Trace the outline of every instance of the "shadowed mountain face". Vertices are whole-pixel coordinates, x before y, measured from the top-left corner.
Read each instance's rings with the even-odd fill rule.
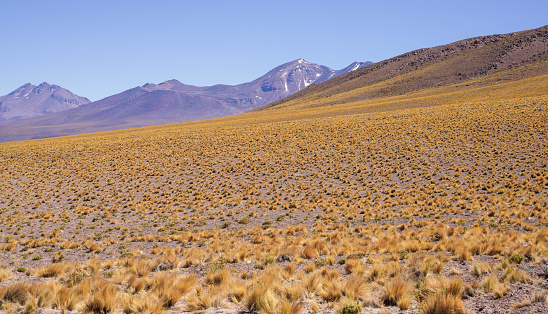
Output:
[[[186,85],[176,80],[167,81],[160,84],[146,84],[77,108],[33,118],[0,125],[0,141],[9,141],[88,133],[134,127],[192,121],[220,117],[242,113],[281,99],[301,90],[312,84],[324,82],[332,78],[358,69],[372,62],[356,62],[341,70],[335,70],[300,59],[279,66],[254,81],[233,86],[229,85],[217,85],[206,87]]]
[[[499,35],[483,36],[467,39],[441,46],[416,50],[394,57],[337,77],[321,84],[315,85],[259,109],[263,110],[276,107],[307,103],[311,106],[333,105],[339,103],[354,102],[382,97],[400,95],[421,89],[447,85],[462,82],[481,77],[510,68],[548,59],[548,25],[537,29]]]
[[[37,86],[27,83],[7,95],[0,97],[0,123],[9,122],[54,113],[71,109],[90,103],[90,101],[86,98],[78,96],[67,90],[61,87],[44,82]]]

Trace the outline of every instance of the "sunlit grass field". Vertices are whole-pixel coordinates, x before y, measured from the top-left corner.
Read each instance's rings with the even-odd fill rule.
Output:
[[[342,313],[379,312],[464,313],[477,310],[479,305],[506,310],[545,306],[548,253],[548,76],[534,74],[547,63],[537,63],[460,84],[419,90],[405,95],[351,102],[356,95],[368,91],[358,89],[322,100],[315,99],[221,119],[22,142],[0,144],[0,308],[7,312],[53,309],[58,311],[149,313],[195,311],[218,309],[267,313]]]

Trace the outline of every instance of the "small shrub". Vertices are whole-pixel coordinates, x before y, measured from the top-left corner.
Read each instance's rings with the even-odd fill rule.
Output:
[[[74,286],[77,284],[78,284],[83,281],[83,280],[86,276],[86,272],[85,274],[82,270],[77,270],[79,269],[75,270],[70,274],[68,278],[68,282],[69,286]]]
[[[325,258],[321,258],[323,259],[319,259],[315,261],[314,262],[316,267],[321,267],[329,265],[329,263],[327,259]]]
[[[340,314],[359,314],[361,311],[361,307],[358,305],[346,305],[341,309]]]
[[[510,258],[510,262],[516,264],[520,264],[524,261],[525,257],[520,253],[514,253]]]
[[[52,262],[54,263],[58,263],[64,260],[65,258],[65,256],[59,251],[55,253],[52,258]]]

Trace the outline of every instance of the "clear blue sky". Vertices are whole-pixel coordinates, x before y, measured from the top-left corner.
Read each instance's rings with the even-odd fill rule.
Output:
[[[337,69],[343,68],[354,61],[380,61],[414,49],[436,46],[471,37],[531,29],[548,24],[548,0],[496,1],[349,1],[300,1],[176,0],[148,1],[130,0],[58,1],[7,1],[0,2],[0,95],[6,94],[27,82],[38,84],[44,81],[62,86],[80,95],[96,100],[148,82],[157,83],[171,79],[194,85],[237,84],[255,79],[280,64],[300,58]]]

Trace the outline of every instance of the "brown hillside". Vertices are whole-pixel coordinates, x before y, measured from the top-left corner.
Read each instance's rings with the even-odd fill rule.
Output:
[[[548,55],[548,25],[537,29],[500,35],[482,36],[463,40],[446,45],[412,51],[365,67],[317,85],[313,85],[289,97],[259,109],[260,110],[279,106],[283,104],[288,105],[295,102],[312,102],[316,105],[331,105],[340,103],[340,97],[336,100],[328,98],[331,96],[355,90],[362,87],[379,84],[377,88],[351,93],[345,97],[345,102],[350,102],[389,96],[400,95],[408,92],[431,87],[448,85],[466,81],[484,76],[498,71],[547,59]]]

